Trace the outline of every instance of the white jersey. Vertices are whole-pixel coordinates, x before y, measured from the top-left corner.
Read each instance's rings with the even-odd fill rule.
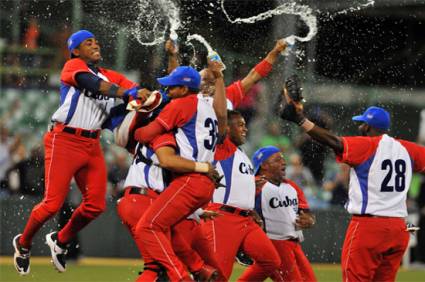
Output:
[[[191,95],[181,98],[173,99],[161,112],[157,119],[167,130],[175,130],[175,137],[179,155],[184,158],[195,161],[202,162],[212,162],[218,135],[218,121],[212,105],[213,101],[212,97],[204,97],[200,94],[196,95]]]
[[[257,196],[256,203],[256,210],[262,217],[264,221],[265,231],[269,238],[275,240],[279,240],[298,239],[303,242],[303,232],[295,229],[295,221],[297,217],[298,210],[302,205],[300,203],[301,197],[304,198],[302,194],[299,198],[300,193],[300,189],[296,189],[291,182],[287,183],[281,183],[278,187],[270,182],[266,182],[261,191]]]
[[[407,194],[412,178],[412,161],[406,148],[397,140],[387,135],[383,135],[374,151],[371,151],[370,155],[367,160],[356,166],[352,167],[350,172],[349,195],[349,201],[347,207],[348,212],[352,214],[368,214],[380,216],[403,217],[407,217],[406,200]]]
[[[255,203],[255,179],[253,166],[249,158],[241,149],[237,148],[233,155],[227,158],[216,162],[216,167],[219,174],[224,176],[221,182],[226,187],[216,189],[214,193],[212,202],[219,203],[244,209],[253,210]],[[221,150],[220,146],[226,146],[227,142],[218,146],[217,150]]]
[[[94,130],[101,129],[102,125],[109,115],[111,109],[115,103],[115,98],[105,96],[98,94],[94,94],[87,90],[80,90],[75,87],[61,83],[60,94],[60,106],[52,116],[51,120],[55,122],[60,122],[72,127],[81,128],[89,130]],[[107,77],[100,72],[96,73],[90,69],[90,72],[106,81],[109,81]]]
[[[145,187],[150,188],[158,192],[162,192],[169,184],[170,180],[169,172],[165,170],[160,167],[158,159],[153,150],[145,146],[138,144],[136,148],[136,153],[133,162],[130,167],[125,181],[124,187],[134,186],[137,187]]]

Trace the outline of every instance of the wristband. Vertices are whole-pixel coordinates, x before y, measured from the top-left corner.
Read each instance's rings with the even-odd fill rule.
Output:
[[[308,132],[314,128],[315,124],[309,120],[307,119],[305,119],[300,126],[306,131],[304,132]]]
[[[209,171],[209,167],[208,163],[199,162],[195,162],[195,172],[206,173]]]
[[[264,59],[254,67],[254,69],[260,76],[265,77],[271,72],[272,68],[272,64],[267,61]]]

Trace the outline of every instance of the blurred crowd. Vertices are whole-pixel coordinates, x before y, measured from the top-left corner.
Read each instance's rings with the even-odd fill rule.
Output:
[[[69,51],[64,43],[72,32],[71,26],[64,24],[60,24],[56,27],[51,27],[53,31],[42,29],[37,18],[31,16],[28,20],[24,21],[20,34],[19,41],[15,41],[10,38],[0,38],[2,59],[1,63],[3,67],[8,66],[2,72],[1,76],[2,86],[7,87],[20,87],[29,88],[40,87],[47,84],[50,75],[59,70],[69,56]]]

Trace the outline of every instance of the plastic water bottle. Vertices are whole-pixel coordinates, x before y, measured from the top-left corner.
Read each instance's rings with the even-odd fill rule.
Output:
[[[223,66],[222,70],[225,70],[226,68],[226,67],[223,62],[221,58],[217,52],[213,51],[209,51],[207,56],[210,61],[215,62],[213,61],[221,62],[222,66]]]
[[[290,36],[283,39],[286,42],[287,46],[283,52],[280,53],[284,56],[290,55],[289,54],[292,50],[295,45],[296,37],[293,35]]]

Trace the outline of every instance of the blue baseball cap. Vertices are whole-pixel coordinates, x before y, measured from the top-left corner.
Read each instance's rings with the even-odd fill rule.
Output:
[[[191,89],[197,90],[200,88],[201,78],[199,72],[193,68],[188,66],[180,66],[175,69],[167,76],[156,79],[161,85],[166,86],[186,86]]]
[[[95,37],[94,34],[89,31],[85,30],[79,30],[71,35],[68,39],[67,42],[68,48],[72,55],[72,51],[80,45],[84,40]]]
[[[370,106],[362,115],[354,116],[351,120],[363,122],[369,125],[369,126],[383,130],[388,130],[390,127],[390,115],[387,111],[382,108],[374,106]]]
[[[261,165],[271,156],[276,153],[278,153],[282,151],[278,148],[274,146],[266,146],[257,150],[254,154],[252,158],[254,167],[254,174],[256,175],[258,172]]]

